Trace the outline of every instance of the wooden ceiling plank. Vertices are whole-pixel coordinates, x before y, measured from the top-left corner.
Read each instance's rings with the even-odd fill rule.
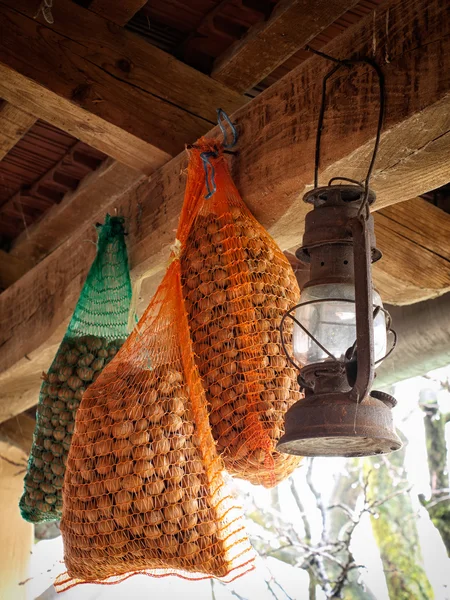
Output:
[[[372,184],[378,195],[377,207],[381,208],[418,195],[447,182],[450,144],[450,25],[440,0],[392,0],[331,43],[325,50],[335,56],[372,53],[375,35],[377,53],[375,57],[384,67],[388,109]],[[307,207],[302,200],[303,193],[310,188],[313,174],[315,132],[322,77],[329,69],[329,64],[314,56],[233,116],[241,136],[238,154],[232,158],[234,180],[248,206],[284,250],[300,244]],[[77,298],[95,252],[93,227],[89,227],[74,234],[58,248],[0,296],[0,391],[8,400],[8,408],[12,410],[13,387],[18,385],[19,364],[24,365],[23,355],[43,357],[54,334],[59,341]],[[165,165],[146,181],[132,186],[113,206],[127,218],[129,255],[133,278],[160,276],[166,267],[184,196],[186,157],[183,153]],[[377,87],[366,74],[360,79],[352,74],[349,82],[360,87],[358,96],[350,92],[344,74],[337,87],[325,124],[321,182],[331,174],[361,179],[367,166],[372,146],[377,116]],[[387,12],[392,30],[401,34],[386,37]],[[141,303],[148,303],[149,297],[141,293]],[[391,61],[385,64],[387,44]],[[27,369],[35,369],[31,358]],[[217,127],[209,135],[218,135]],[[26,378],[20,376],[20,388]]]
[[[375,214],[375,222],[386,231],[395,231],[403,237],[411,240],[414,244],[435,255],[450,261],[450,214],[449,214],[420,197],[412,199],[383,209]]]
[[[358,0],[281,0],[276,5],[269,19],[252,27],[244,37],[236,42],[223,54],[216,59],[211,75],[216,80],[241,93],[249,91],[297,51],[305,46],[344,13],[358,3]]]
[[[25,112],[21,109],[7,102],[3,102],[0,106],[0,160],[2,160],[6,155],[27,132],[33,126],[36,121],[35,117]]]
[[[111,21],[120,26],[126,25],[132,18],[147,2],[147,0],[93,0],[89,6],[89,10],[90,10]]]
[[[381,295],[384,302],[397,305],[403,305],[430,299],[450,291],[450,215],[421,198],[415,198],[376,212],[374,216],[377,245],[383,252],[383,259],[374,265],[374,282]]]
[[[28,204],[27,200],[31,199],[31,208],[37,208],[43,212],[56,201],[43,195],[39,193],[43,186],[45,187],[50,183],[55,184],[54,178],[60,168],[69,166],[74,160],[74,156],[83,146],[83,142],[77,141],[68,148],[66,153],[47,171],[45,172],[28,187],[23,186],[18,192],[14,194],[0,206],[0,218],[8,214],[16,214],[20,219],[25,219],[26,208]],[[97,165],[99,161],[95,161]]]
[[[230,113],[247,102],[241,95],[184,64],[138,37],[68,0],[59,0],[51,10],[55,21],[51,26],[41,18],[35,19],[38,4],[27,0],[0,0],[0,96],[36,116],[49,122],[131,167],[149,174],[185,147],[185,143],[193,142],[216,122],[216,108],[220,106]],[[29,51],[22,52],[25,38]]]

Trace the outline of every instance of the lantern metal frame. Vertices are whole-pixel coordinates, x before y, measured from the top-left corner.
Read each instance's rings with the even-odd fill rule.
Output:
[[[300,366],[293,360],[288,351],[286,342],[284,338],[284,323],[288,317],[307,334],[319,348],[333,360],[338,361],[338,359],[322,344],[319,341],[305,326],[300,323],[292,313],[300,307],[318,303],[330,303],[335,302],[356,304],[356,302],[347,298],[338,298],[320,299],[310,300],[305,302],[301,302],[293,307],[284,314],[280,324],[281,344],[285,355],[288,360],[295,369],[300,370],[304,368]],[[374,367],[382,362],[392,354],[396,347],[398,337],[396,331],[391,328],[392,319],[390,313],[382,306],[376,305],[372,315],[374,320],[379,311],[383,312],[385,316],[387,324],[386,329],[387,335],[392,334],[393,340],[390,349],[380,358],[374,362]],[[356,340],[350,349],[353,351],[351,357],[346,354],[344,364],[350,364],[354,357],[354,351],[356,348]]]
[[[379,145],[384,114],[384,82],[382,73],[377,64],[368,59],[339,61],[318,52],[338,64],[324,77],[316,143],[314,187],[303,199],[315,208],[306,215],[303,245],[295,252],[298,259],[310,263],[310,278],[304,287],[346,283],[355,286],[355,300],[343,300],[355,303],[356,339],[343,361],[335,358],[291,313],[300,306],[320,302],[337,302],[339,298],[318,299],[298,304],[285,313],[279,325],[283,349],[290,363],[300,372],[298,380],[306,396],[289,409],[286,415],[285,433],[276,446],[280,452],[309,456],[360,456],[386,453],[401,448],[401,442],[394,430],[391,409],[397,401],[389,394],[371,390],[375,374],[375,368],[374,351],[374,318],[380,309],[387,315],[387,335],[392,332],[394,342],[384,358],[391,354],[396,344],[396,334],[391,328],[391,320],[387,311],[380,306],[374,309],[371,264],[383,256],[376,247],[373,220],[369,208],[375,201],[375,195],[369,185]],[[321,139],[326,103],[327,80],[341,68],[350,68],[358,64],[368,64],[378,75],[380,95],[378,127],[372,156],[365,181],[361,182],[343,177],[333,177],[326,186],[318,187]],[[287,318],[292,318],[329,357],[325,360],[300,368],[289,355],[285,338],[284,329]]]

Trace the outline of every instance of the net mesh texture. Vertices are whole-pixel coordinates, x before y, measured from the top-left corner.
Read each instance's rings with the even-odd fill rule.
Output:
[[[267,232],[252,215],[242,200],[231,178],[222,147],[216,142],[202,138],[190,152],[187,188],[177,237],[181,244],[182,286],[196,360],[204,385],[210,413],[209,417],[213,435],[226,467],[230,474],[270,488],[288,477],[299,464],[300,458],[278,453],[274,448],[284,431],[284,417],[287,410],[301,398],[295,371],[288,363],[282,349],[279,327],[283,314],[299,301],[300,293],[294,273],[287,259]],[[207,199],[202,153],[209,155],[209,170],[214,173],[216,192]],[[292,322],[287,322],[285,329],[285,338],[288,349],[292,342]]]
[[[253,553],[245,533],[241,512],[224,481],[223,464],[217,452],[210,428],[205,394],[195,362],[181,289],[179,260],[174,260],[150,304],[133,332],[115,358],[83,396],[67,465],[61,526],[64,544],[67,573],[57,579],[55,585],[58,592],[83,582],[116,583],[135,574],[158,576],[174,574],[191,580],[213,576],[226,580],[234,578],[253,568]]]
[[[104,224],[99,229],[97,253],[86,280],[64,338],[42,383],[37,410],[35,433],[24,484],[24,492],[19,504],[23,518],[32,522],[43,522],[61,519],[62,491],[66,461],[74,430],[76,412],[84,392],[116,354],[127,336],[131,297],[131,286],[122,218],[107,215]]]

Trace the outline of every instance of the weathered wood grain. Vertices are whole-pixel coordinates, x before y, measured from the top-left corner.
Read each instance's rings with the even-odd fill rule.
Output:
[[[31,127],[36,121],[35,117],[14,106],[4,101],[0,103],[0,161],[8,153]]]
[[[29,258],[25,257],[21,258],[11,255],[3,250],[0,249],[0,290],[6,289],[8,287],[23,276],[33,265]]]
[[[271,16],[266,22],[259,23],[253,26],[244,37],[231,46],[227,51],[216,59],[211,75],[215,79],[237,91],[243,93],[251,89],[291,56],[298,50],[306,45],[322,31],[358,2],[358,0],[282,0],[277,3]]]
[[[60,0],[52,7],[54,22],[51,26],[40,17],[40,21],[34,19],[39,2],[24,0],[0,0],[0,96],[82,140],[134,168],[150,173],[216,123],[216,107],[221,106],[229,113],[247,102],[240,95],[179,61],[136,36],[67,0]]]
[[[90,10],[115,23],[123,27],[147,2],[147,0],[93,0],[89,6],[89,10]]]
[[[445,8],[439,0],[393,0],[327,46],[326,51],[337,56],[372,53],[374,46],[385,75],[388,111],[373,182],[378,195],[378,206],[383,207],[405,200],[447,182],[450,145],[450,29]],[[313,57],[234,115],[240,135],[239,154],[232,159],[234,178],[243,197],[260,222],[272,233],[283,250],[300,244],[307,208],[302,201],[302,193],[311,186],[313,173],[314,137],[322,76],[330,67],[319,58]],[[47,341],[71,314],[94,253],[93,230],[79,231],[0,296],[0,373],[6,389],[15,382],[14,365],[38,348],[44,353]],[[114,205],[128,220],[128,244],[133,277],[160,276],[166,265],[183,199],[186,158],[183,153],[161,168],[143,184],[131,187]],[[377,115],[377,90],[371,75],[357,72],[338,78],[331,87],[333,94],[325,125],[321,182],[333,174],[361,178],[371,149]],[[389,30],[386,36],[386,16],[389,11]],[[142,303],[150,299],[142,294]],[[386,51],[390,62],[385,63]]]
[[[374,265],[373,273],[375,285],[380,292],[384,302],[399,305],[409,304],[433,298],[450,291],[450,215],[419,197],[384,209],[374,214],[377,245],[383,252],[383,259]]]

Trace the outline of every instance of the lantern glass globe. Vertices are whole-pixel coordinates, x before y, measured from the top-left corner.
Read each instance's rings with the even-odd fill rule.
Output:
[[[356,342],[355,288],[352,284],[340,283],[338,284],[322,284],[306,288],[301,294],[301,302],[316,301],[312,304],[301,305],[296,309],[295,317],[337,360],[344,361],[345,353]],[[302,366],[323,362],[331,358],[294,322],[293,345],[294,358]],[[382,358],[386,353],[387,342],[386,319],[383,311],[379,311],[374,320],[374,357],[376,361]],[[380,295],[374,289],[373,294],[373,306],[383,306]]]

